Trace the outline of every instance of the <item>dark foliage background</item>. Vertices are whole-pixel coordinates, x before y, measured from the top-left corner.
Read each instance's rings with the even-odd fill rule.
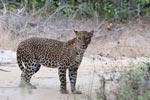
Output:
[[[2,9],[4,9],[4,5],[7,10],[9,10],[24,9],[26,12],[35,16],[40,15],[45,16],[49,15],[65,17],[81,18],[96,18],[116,20],[123,21],[135,19],[148,18],[150,17],[150,0],[1,0],[0,7]]]

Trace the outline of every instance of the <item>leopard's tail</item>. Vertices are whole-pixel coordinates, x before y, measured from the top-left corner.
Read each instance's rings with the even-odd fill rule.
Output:
[[[18,65],[22,72],[23,71],[24,73],[24,69],[25,69],[23,64],[21,55],[18,54],[18,51],[17,53],[17,61]]]

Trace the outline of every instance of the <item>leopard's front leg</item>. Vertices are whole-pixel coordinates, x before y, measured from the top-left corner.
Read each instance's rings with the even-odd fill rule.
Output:
[[[82,92],[81,91],[77,91],[76,89],[76,85],[77,73],[78,68],[74,68],[70,67],[69,70],[69,77],[71,86],[71,90],[73,94],[82,94]]]
[[[68,94],[68,92],[66,86],[66,69],[62,67],[58,67],[58,71],[60,82],[60,92],[63,94]]]

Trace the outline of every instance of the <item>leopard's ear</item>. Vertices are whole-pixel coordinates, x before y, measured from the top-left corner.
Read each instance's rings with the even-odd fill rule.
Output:
[[[94,32],[94,30],[92,30],[89,32],[93,34]]]
[[[90,36],[93,37],[94,30],[91,30],[90,32]]]
[[[75,30],[74,29],[74,33],[77,35],[75,36],[79,35],[80,32],[79,32]]]

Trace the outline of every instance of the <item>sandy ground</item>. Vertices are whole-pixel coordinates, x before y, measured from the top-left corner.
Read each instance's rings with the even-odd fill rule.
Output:
[[[71,93],[67,94],[61,94],[59,91],[59,80],[57,72],[57,69],[47,68],[43,66],[41,68],[39,72],[34,75],[31,81],[32,84],[37,86],[37,89],[20,88],[19,86],[20,80],[20,76],[21,72],[16,62],[16,53],[12,51],[0,51],[0,100],[90,100],[86,98],[91,96],[92,100],[96,100],[96,90],[99,89],[100,85],[100,75],[104,75],[104,72],[115,71],[116,69],[118,70],[122,70],[122,69],[127,67],[132,62],[136,63],[146,61],[150,61],[150,59],[146,58],[131,59],[127,58],[123,58],[118,60],[114,60],[109,58],[102,58],[97,56],[91,57],[84,57],[79,69],[78,73],[77,86],[76,84],[77,89],[81,90],[83,94],[77,95]],[[70,90],[70,86],[69,79],[67,79],[67,85],[69,92]],[[109,78],[113,76],[112,75],[107,73],[105,78]],[[7,71],[9,72],[4,72]]]
[[[21,73],[16,64],[14,65],[10,65],[15,67],[5,66],[1,66],[1,68],[12,72],[0,72],[0,100],[39,100],[51,100],[49,99],[58,100],[80,100],[82,97],[82,100],[86,100],[85,95],[90,95],[92,91],[92,95],[94,95],[95,90],[94,89],[98,88],[98,82],[99,84],[97,77],[94,77],[93,84],[92,81],[92,72],[85,70],[92,70],[92,68],[84,70],[79,70],[79,73],[77,83],[77,87],[84,93],[81,95],[74,95],[70,93],[68,94],[61,94],[59,91],[59,81],[57,73],[57,69],[49,69],[44,67],[34,76],[31,83],[37,86],[37,89],[33,89],[21,88],[19,86],[20,76],[19,78],[20,74]],[[67,81],[68,85],[68,91],[70,88],[69,80]],[[91,87],[91,84],[93,89],[89,88]],[[84,67],[83,65],[82,67]]]

